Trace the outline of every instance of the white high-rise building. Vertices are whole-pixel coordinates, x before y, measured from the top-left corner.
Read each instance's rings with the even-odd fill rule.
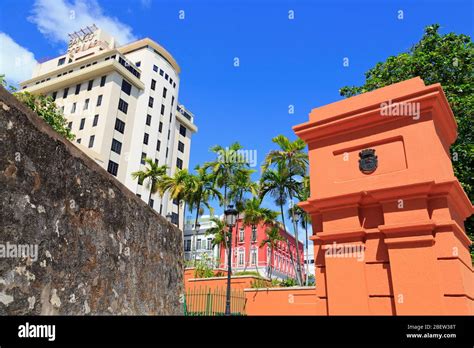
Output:
[[[59,57],[42,62],[36,66],[32,78],[20,84],[22,90],[37,94],[50,95],[62,109],[72,131],[76,135],[75,143],[132,191],[163,215],[172,214],[173,223],[179,222],[180,228],[185,224],[182,212],[178,218],[178,206],[166,196],[162,198],[157,194],[150,195],[147,182],[140,183],[132,178],[131,173],[143,169],[145,157],[153,159],[160,165],[166,164],[169,168],[169,175],[173,175],[177,168],[188,168],[192,134],[197,131],[193,114],[178,103],[178,94],[180,82],[180,68],[171,54],[153,40],[146,38],[121,46],[116,43],[114,38],[94,25],[71,34],[67,52]]]

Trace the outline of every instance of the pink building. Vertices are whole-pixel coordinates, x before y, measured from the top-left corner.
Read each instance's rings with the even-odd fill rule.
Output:
[[[232,270],[234,274],[238,272],[247,271],[257,271],[263,276],[268,276],[270,261],[270,247],[267,245],[260,247],[262,241],[266,239],[266,232],[267,226],[261,224],[254,230],[249,226],[242,226],[242,219],[239,219],[237,225],[232,231]],[[290,234],[285,232],[283,228],[280,228],[280,232],[285,241],[279,241],[273,252],[273,256],[271,263],[273,268],[272,273],[272,278],[284,279],[291,278],[295,278],[295,271],[290,256],[290,251],[293,256],[294,263],[297,262],[295,237]],[[220,268],[227,268],[227,249],[221,246],[220,255]],[[304,273],[304,252],[303,243],[299,242],[300,257],[299,264]],[[289,243],[289,250],[287,241],[287,239]]]

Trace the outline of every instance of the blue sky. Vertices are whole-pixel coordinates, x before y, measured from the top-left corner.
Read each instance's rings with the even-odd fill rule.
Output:
[[[377,62],[407,50],[421,38],[425,25],[440,23],[442,33],[453,32],[473,35],[473,2],[456,0],[436,1],[337,1],[270,1],[266,0],[212,1],[169,1],[147,0],[127,1],[3,0],[0,18],[0,32],[37,59],[54,57],[65,49],[68,29],[93,20],[100,27],[103,22],[112,28],[123,40],[150,37],[170,51],[182,68],[180,91],[180,101],[194,113],[199,130],[192,140],[191,167],[213,158],[208,148],[215,144],[227,145],[238,140],[246,149],[257,150],[259,163],[272,147],[271,138],[279,133],[294,138],[291,127],[306,121],[311,109],[341,99],[338,92],[342,86],[363,84],[365,72]],[[0,49],[0,73],[9,73],[7,61],[12,59],[12,52],[5,43]],[[75,11],[74,19],[64,18],[71,8]],[[349,58],[349,67],[342,66],[344,57]],[[288,114],[288,105],[294,105],[294,114]],[[185,20],[179,18],[179,10],[184,10]],[[236,56],[240,61],[240,67],[233,66]],[[294,11],[294,20],[288,18],[290,9]],[[21,68],[24,73],[28,70],[26,62]],[[399,18],[399,10],[403,11],[403,20]]]

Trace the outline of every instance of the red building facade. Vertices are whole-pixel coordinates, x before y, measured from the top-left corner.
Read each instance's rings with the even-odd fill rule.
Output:
[[[290,252],[296,265],[297,259],[295,237],[280,228],[280,233],[285,240],[279,241],[273,251],[273,257],[270,259],[270,247],[267,245],[261,246],[262,241],[266,239],[266,229],[269,227],[260,223],[254,231],[251,226],[243,226],[242,219],[239,219],[232,231],[232,272],[234,273],[245,271],[257,271],[260,275],[268,277],[270,263],[273,269],[272,272],[272,278],[282,279],[295,278],[295,274],[294,267],[291,261]],[[220,254],[220,268],[227,268],[227,251],[225,247],[221,247]],[[304,272],[304,252],[303,243],[299,242],[298,245],[300,253],[300,258],[299,262],[301,270]]]

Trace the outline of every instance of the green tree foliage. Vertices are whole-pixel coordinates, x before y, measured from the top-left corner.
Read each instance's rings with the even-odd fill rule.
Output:
[[[451,152],[454,171],[471,201],[474,201],[473,182],[473,161],[474,155],[473,132],[474,98],[474,46],[470,37],[463,34],[450,33],[443,35],[438,34],[439,24],[427,26],[422,39],[407,52],[394,56],[389,57],[385,62],[380,62],[365,73],[366,79],[365,84],[361,86],[346,86],[340,89],[341,96],[349,97],[418,76],[422,78],[427,85],[437,83],[441,84],[457,121],[458,129],[458,138],[451,148]],[[467,232],[471,239],[474,240],[474,220],[471,216],[465,223]]]
[[[58,133],[70,140],[74,140],[75,136],[67,126],[67,121],[62,112],[57,106],[52,98],[42,95],[37,95],[26,92],[15,92],[16,89],[10,85],[8,88],[16,98],[35,112],[39,116],[43,119]],[[0,75],[0,85],[7,88],[7,84],[5,79],[5,75]]]

